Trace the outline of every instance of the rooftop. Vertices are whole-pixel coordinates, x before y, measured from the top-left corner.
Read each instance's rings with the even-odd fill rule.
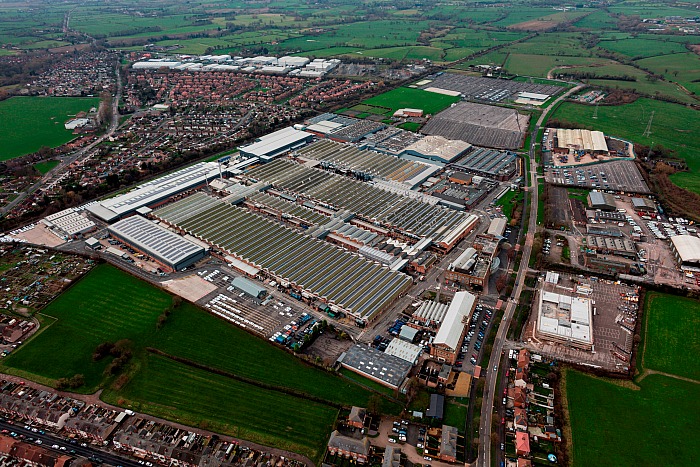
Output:
[[[342,365],[357,372],[378,380],[384,384],[394,388],[398,388],[404,380],[412,367],[412,364],[403,359],[380,351],[365,345],[358,344],[353,346],[340,356],[338,360]]]
[[[456,350],[459,346],[462,333],[464,327],[463,320],[470,314],[476,303],[476,296],[468,292],[461,291],[456,292],[438,332],[434,338],[433,345],[443,345],[451,349]]]

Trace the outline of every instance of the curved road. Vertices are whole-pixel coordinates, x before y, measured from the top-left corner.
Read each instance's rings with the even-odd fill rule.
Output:
[[[532,253],[532,246],[537,225],[538,196],[537,167],[535,160],[535,148],[537,143],[537,137],[540,127],[550,111],[561,101],[584,87],[586,85],[578,85],[559,97],[548,106],[541,115],[531,133],[531,145],[529,150],[530,168],[529,172],[530,176],[530,210],[528,228],[523,249],[523,253],[516,279],[514,290],[507,302],[503,318],[497,331],[485,376],[485,386],[482,407],[479,440],[479,453],[477,465],[486,467],[491,465],[491,437],[492,417],[494,406],[498,368],[508,331],[524,285],[530,257]],[[503,453],[499,451],[496,461],[504,460]]]

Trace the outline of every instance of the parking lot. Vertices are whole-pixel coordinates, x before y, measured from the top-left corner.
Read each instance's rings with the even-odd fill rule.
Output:
[[[458,357],[458,361],[463,363],[455,366],[455,370],[473,374],[475,366],[479,365],[483,343],[491,329],[491,321],[493,314],[493,309],[482,304],[478,304],[470,320],[468,330],[463,342],[461,351]]]
[[[547,183],[566,186],[603,189],[615,191],[647,194],[651,192],[634,162],[633,161],[614,161],[604,163],[573,168],[545,168],[545,179]],[[545,152],[544,157],[547,165],[547,157],[552,157]]]

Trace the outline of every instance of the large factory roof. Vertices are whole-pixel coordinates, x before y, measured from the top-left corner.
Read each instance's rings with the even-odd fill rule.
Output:
[[[441,136],[431,135],[417,141],[405,148],[403,152],[409,154],[428,159],[433,159],[447,163],[452,161],[471,148],[471,144],[460,140],[448,139]]]
[[[107,222],[113,221],[140,208],[157,202],[196,186],[219,176],[218,164],[214,162],[201,162],[191,166],[166,175],[140,185],[128,193],[90,205],[87,210],[97,217]]]
[[[249,156],[258,157],[265,161],[267,161],[276,156],[290,149],[301,146],[312,139],[313,135],[310,133],[295,129],[292,127],[287,127],[259,138],[259,140],[251,145],[239,148],[242,154]]]
[[[338,362],[352,370],[379,381],[383,384],[393,388],[398,388],[406,377],[412,366],[412,364],[403,359],[380,351],[371,347],[362,344],[358,344],[353,346],[339,357]]]
[[[538,324],[538,331],[551,336],[587,346],[592,345],[592,309],[591,300],[587,298],[575,297],[542,290],[540,294]]]
[[[412,364],[415,364],[419,356],[423,353],[423,349],[421,347],[395,337],[386,348],[385,353],[402,359]]]
[[[189,259],[193,256],[204,252],[204,248],[189,241],[177,234],[138,215],[135,215],[122,220],[108,227],[109,231],[141,250],[168,261],[171,265],[176,265],[182,261]]]
[[[438,332],[434,338],[433,345],[443,345],[454,350],[458,348],[460,344],[460,339],[464,326],[463,320],[467,317],[474,307],[476,300],[476,296],[468,292],[462,291],[456,292]]]
[[[604,133],[599,131],[593,131],[581,129],[557,129],[557,146],[560,148],[568,148],[591,151],[602,152],[608,152],[608,148],[605,139]]]
[[[689,235],[679,235],[671,237],[671,240],[675,249],[683,263],[695,263],[700,264],[700,238]]]
[[[491,222],[487,232],[488,235],[499,236],[503,236],[503,234],[507,225],[507,219],[504,217],[495,217]]]
[[[454,167],[470,172],[474,172],[478,174],[493,177],[497,177],[503,175],[507,175],[514,172],[515,164],[517,158],[515,154],[510,152],[483,148],[475,148],[458,161],[454,163]]]
[[[283,227],[279,224],[201,193],[196,194],[154,211],[153,215],[192,234],[235,257],[266,271],[271,275],[300,288],[307,293],[360,318],[369,319],[409,287],[412,281],[409,277],[367,261],[358,256],[342,250],[326,242],[316,240],[295,230]]]
[[[322,170],[309,168],[289,161],[280,159],[253,169],[247,174],[250,178],[264,181],[287,191],[302,194],[309,199],[332,208],[348,210],[373,222],[378,222],[395,229],[400,232],[417,237],[432,237],[435,243],[449,243],[474,225],[478,217],[432,205],[358,181]]]
[[[442,322],[448,310],[449,306],[435,301],[424,301],[414,313],[413,316],[427,324],[434,323],[438,324]]]
[[[412,188],[425,180],[440,169],[439,167],[431,164],[409,161],[396,157],[365,149],[359,149],[354,145],[335,142],[328,140],[321,140],[298,151],[298,155],[305,159],[309,159],[321,161],[321,165],[327,168],[340,171],[351,171],[359,175],[363,174],[368,177],[378,177],[403,183]]]

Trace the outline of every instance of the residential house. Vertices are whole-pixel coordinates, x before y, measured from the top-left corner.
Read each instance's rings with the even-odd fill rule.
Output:
[[[529,456],[530,452],[529,435],[527,432],[516,432],[516,438],[515,442],[516,450],[516,454],[519,456]]]
[[[530,357],[530,352],[526,349],[521,349],[518,355],[517,368],[522,368],[526,370],[529,368],[531,358]]]
[[[456,462],[458,429],[455,427],[444,425],[442,427],[441,442],[439,452],[439,458],[446,462]]]
[[[519,458],[518,457],[517,463],[517,467],[532,467],[532,464],[530,460],[529,459]]]
[[[515,386],[518,387],[525,388],[527,384],[528,377],[526,369],[518,367],[515,372],[514,381]]]
[[[348,425],[356,428],[360,428],[360,429],[364,428],[364,421],[366,414],[366,409],[354,406],[353,406],[348,417],[347,422]]]
[[[525,408],[527,403],[527,397],[525,389],[520,387],[516,387],[512,390],[513,396],[514,407]]]
[[[354,438],[340,434],[336,429],[331,435],[327,448],[331,454],[339,455],[344,457],[351,458],[359,463],[366,463],[370,454],[370,444],[367,438],[363,437],[359,439]]]
[[[528,425],[527,410],[523,408],[516,407],[514,410],[514,426],[515,430],[527,431]]]

